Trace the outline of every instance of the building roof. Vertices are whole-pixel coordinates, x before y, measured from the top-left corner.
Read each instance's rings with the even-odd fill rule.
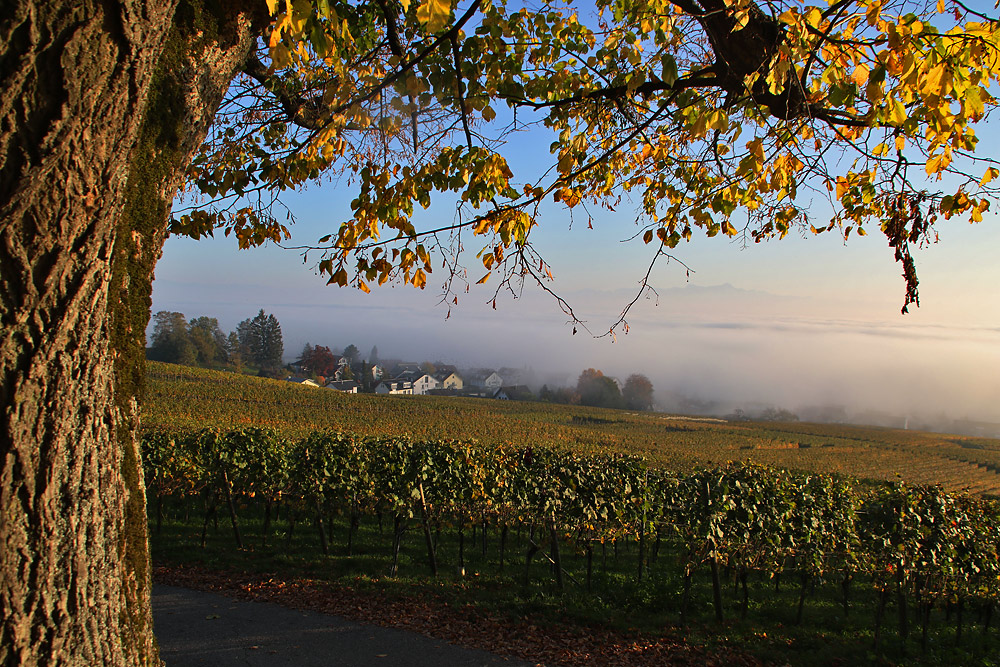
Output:
[[[345,380],[341,381],[333,381],[327,382],[324,387],[340,391],[347,391],[349,392],[357,389],[362,385],[352,380]]]
[[[525,385],[510,385],[500,387],[494,395],[496,396],[502,393],[507,396],[510,400],[530,400],[534,398],[534,395],[530,388]]]
[[[318,387],[319,385],[311,379],[293,376],[290,376],[286,378],[286,382],[287,381],[308,386]]]

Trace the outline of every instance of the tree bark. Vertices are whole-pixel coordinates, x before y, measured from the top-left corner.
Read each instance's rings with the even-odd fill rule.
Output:
[[[21,0],[6,3],[0,22],[0,208],[0,517],[0,607],[0,665],[155,665],[159,662],[153,642],[146,509],[137,437],[145,332],[149,317],[152,268],[161,251],[172,200],[183,169],[203,139],[226,88],[253,42],[263,9],[254,5],[255,18],[234,3],[215,3],[212,17],[194,1],[160,0],[81,1]]]

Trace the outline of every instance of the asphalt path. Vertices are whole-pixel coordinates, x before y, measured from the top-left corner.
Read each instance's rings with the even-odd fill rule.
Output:
[[[501,657],[482,651],[459,647],[409,631],[366,625],[332,615],[286,608],[272,603],[240,601],[211,593],[170,586],[154,585],[152,600],[155,634],[159,644],[161,657],[166,667],[278,667],[286,665],[300,667],[483,667],[487,666],[530,667],[527,663]]]

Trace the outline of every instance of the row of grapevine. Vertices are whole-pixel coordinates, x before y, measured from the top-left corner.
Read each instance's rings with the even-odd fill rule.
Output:
[[[688,470],[720,461],[742,460],[827,473],[835,472],[861,478],[896,479],[898,475],[910,483],[939,483],[953,491],[971,485],[979,492],[1000,493],[1000,474],[968,465],[963,460],[991,462],[1000,454],[999,440],[832,424],[702,421],[652,413],[630,413],[578,406],[451,397],[351,395],[332,391],[318,391],[290,383],[202,369],[149,362],[143,423],[155,428],[188,430],[206,427],[272,427],[293,438],[326,428],[370,434],[400,436],[408,433],[417,438],[475,438],[487,444],[538,443],[589,454],[615,452],[642,455],[654,466]]]
[[[563,582],[558,550],[569,547],[587,556],[588,587],[593,546],[627,542],[638,546],[636,577],[641,579],[649,561],[650,542],[669,544],[679,556],[687,592],[692,574],[706,568],[711,572],[716,616],[722,620],[722,571],[728,572],[743,592],[742,614],[746,615],[749,572],[777,578],[787,573],[800,582],[799,620],[808,587],[819,578],[840,580],[847,614],[851,583],[860,576],[878,590],[877,635],[889,595],[894,597],[901,614],[915,605],[924,629],[931,608],[974,600],[991,608],[1000,597],[1000,503],[946,492],[937,487],[915,487],[899,483],[857,487],[844,478],[800,474],[756,465],[734,464],[682,474],[648,467],[640,457],[620,455],[581,455],[547,448],[482,446],[460,441],[431,442],[391,437],[362,437],[336,432],[317,432],[293,441],[266,429],[208,430],[181,434],[152,431],[144,436],[146,479],[157,509],[165,498],[205,498],[205,527],[219,506],[227,507],[237,543],[243,545],[236,508],[251,499],[265,507],[264,540],[276,501],[313,520],[325,552],[330,548],[323,520],[335,514],[351,517],[347,551],[360,516],[387,515],[393,519],[393,553],[398,556],[399,542],[409,524],[423,529],[430,571],[437,574],[436,544],[442,526],[462,531],[474,525],[491,526],[501,535],[501,564],[509,528],[526,528],[531,536],[526,562],[547,548],[560,587]],[[900,632],[909,631],[906,617],[900,616]]]

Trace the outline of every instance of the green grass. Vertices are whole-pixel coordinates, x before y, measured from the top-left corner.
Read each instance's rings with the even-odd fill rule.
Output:
[[[874,623],[877,598],[871,584],[858,578],[850,587],[850,613],[845,616],[839,581],[817,581],[809,585],[802,625],[795,624],[800,580],[791,572],[776,590],[775,581],[750,574],[748,616],[740,620],[741,595],[735,581],[723,571],[725,623],[716,625],[708,568],[699,569],[693,576],[687,618],[682,622],[681,606],[684,584],[678,553],[664,541],[640,583],[637,579],[637,547],[633,541],[605,551],[595,544],[591,590],[587,591],[585,555],[565,541],[561,543],[565,585],[560,592],[546,554],[549,541],[535,538],[545,549],[534,558],[525,584],[526,532],[510,531],[502,572],[499,559],[499,534],[488,531],[486,557],[481,550],[481,533],[465,528],[465,576],[458,574],[458,534],[455,526],[442,526],[437,549],[439,576],[430,576],[423,534],[418,522],[411,520],[402,540],[397,575],[392,577],[392,520],[385,516],[381,531],[375,518],[363,519],[354,538],[352,555],[346,553],[347,519],[341,516],[328,517],[329,554],[322,553],[316,527],[307,515],[299,519],[290,538],[287,508],[280,508],[278,520],[272,522],[267,546],[262,546],[262,510],[251,501],[238,508],[245,548],[236,549],[229,519],[220,512],[217,526],[209,521],[206,548],[200,547],[204,507],[175,501],[165,503],[165,520],[160,532],[151,524],[152,552],[157,563],[197,565],[214,570],[292,578],[315,579],[353,588],[421,598],[430,596],[456,606],[469,604],[514,620],[528,618],[539,627],[554,622],[583,627],[600,627],[684,636],[689,643],[708,647],[739,646],[771,663],[798,665],[838,665],[881,661],[887,664],[1000,665],[1000,630],[995,626],[984,636],[975,609],[966,609],[963,643],[956,647],[955,616],[937,608],[932,614],[927,653],[922,652],[919,627],[911,604],[909,640],[899,637],[897,608],[891,599],[884,618],[880,654],[874,652]]]

